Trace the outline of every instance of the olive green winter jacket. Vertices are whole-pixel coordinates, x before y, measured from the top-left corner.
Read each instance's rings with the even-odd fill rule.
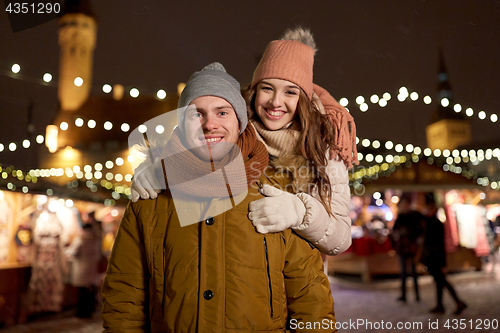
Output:
[[[335,323],[333,304],[329,282],[323,271],[323,265],[319,251],[289,229],[279,233],[262,235],[256,232],[247,216],[249,202],[262,198],[256,186],[250,188],[239,204],[223,213],[210,218],[210,208],[218,199],[206,203],[205,207],[188,201],[184,201],[184,209],[205,210],[209,212],[201,222],[181,227],[172,198],[168,190],[153,200],[142,200],[128,205],[115,241],[102,291],[104,302],[102,313],[105,332],[239,332],[284,332],[291,317],[299,322],[322,322]],[[274,179],[269,168],[259,181],[263,183],[285,184],[289,179]],[[183,203],[176,199],[177,209],[183,209]],[[336,330],[328,329],[319,332],[331,332]]]

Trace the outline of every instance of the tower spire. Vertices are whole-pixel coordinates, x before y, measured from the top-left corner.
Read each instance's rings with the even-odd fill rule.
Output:
[[[65,0],[59,21],[60,65],[58,95],[62,111],[75,111],[83,104],[88,97],[92,84],[93,54],[95,46],[97,30],[96,18],[90,0]]]
[[[470,125],[468,121],[464,116],[462,111],[456,112],[454,108],[454,101],[451,86],[443,52],[440,47],[438,53],[439,57],[438,62],[437,103],[436,110],[432,113],[430,125],[426,126],[427,142],[428,147],[432,149],[453,149],[460,145],[468,143],[471,137]]]

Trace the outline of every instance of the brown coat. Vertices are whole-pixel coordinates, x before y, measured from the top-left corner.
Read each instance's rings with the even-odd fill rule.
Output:
[[[240,203],[230,210],[201,222],[181,227],[177,215],[172,198],[167,190],[155,200],[141,200],[128,206],[114,245],[102,291],[104,300],[103,315],[105,332],[284,332],[289,317],[305,322],[335,321],[332,298],[328,279],[324,274],[319,251],[289,229],[279,233],[263,235],[256,232],[247,216],[249,202],[262,197],[253,186]],[[263,183],[279,183],[282,187],[286,180],[263,177],[259,180]]]

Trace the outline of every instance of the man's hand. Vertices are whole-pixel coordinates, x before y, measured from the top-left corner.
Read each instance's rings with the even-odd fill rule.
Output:
[[[131,187],[131,191],[132,201],[135,202],[139,200],[139,198],[146,199],[155,199],[165,186],[160,184],[158,177],[158,173],[162,175],[161,168],[161,161],[158,161],[141,171],[135,174],[134,175]]]
[[[259,233],[265,234],[268,233],[280,232],[291,227],[297,227],[302,223],[306,210],[304,203],[296,196],[266,184],[259,191],[267,197],[251,202],[249,205],[250,212],[248,216]]]

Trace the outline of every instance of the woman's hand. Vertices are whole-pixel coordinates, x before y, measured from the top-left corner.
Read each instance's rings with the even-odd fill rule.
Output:
[[[139,198],[146,199],[155,199],[165,186],[160,184],[158,176],[159,172],[161,175],[161,163],[160,161],[153,164],[139,172],[134,174],[131,189],[132,202],[135,202],[139,200]],[[139,167],[136,169],[140,169],[140,165]]]
[[[267,197],[249,203],[249,212],[248,217],[256,228],[258,232],[263,234],[270,233],[280,232],[288,228],[298,227],[303,221],[306,210],[304,203],[295,195],[283,191],[272,186],[265,184],[259,192]]]

